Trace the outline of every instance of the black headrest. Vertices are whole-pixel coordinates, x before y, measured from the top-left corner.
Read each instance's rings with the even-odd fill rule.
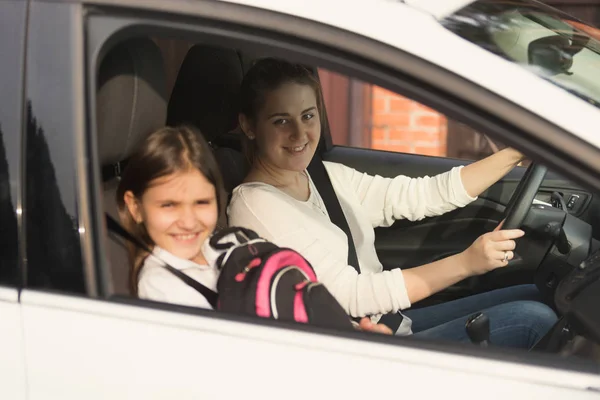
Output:
[[[166,76],[162,56],[156,44],[148,38],[137,38],[120,43],[110,50],[100,64],[98,76],[97,107],[98,138],[99,154],[102,166],[117,163],[128,157],[140,141],[155,130],[164,125],[166,114]]]
[[[242,62],[239,55],[235,50],[201,45],[195,45],[188,52],[181,67],[168,105],[167,118],[167,124],[171,126],[182,124],[189,124],[198,127],[207,140],[212,141],[216,136],[230,131],[236,127],[239,108],[239,90],[243,75]]]

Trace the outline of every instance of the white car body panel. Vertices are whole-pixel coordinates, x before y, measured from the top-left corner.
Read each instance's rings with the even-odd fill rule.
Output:
[[[284,392],[287,399],[326,398],[362,398],[378,394],[432,398],[460,392],[463,399],[490,399],[543,398],[547,400],[568,398],[579,399],[598,398],[588,387],[600,387],[600,376],[384,344],[262,326],[68,296],[24,291],[21,296],[27,353],[29,396],[32,400],[54,398],[65,400],[88,399],[240,398],[281,399]]]
[[[463,8],[473,2],[475,0],[442,0],[444,1],[436,0],[403,0],[403,3],[410,5],[412,7],[416,8],[432,15],[437,19],[442,19],[450,15],[460,9]]]
[[[22,400],[26,400],[26,376],[23,335],[21,315],[21,307],[18,301],[18,292],[15,288],[0,287],[0,316],[2,322],[0,326],[0,399]]]

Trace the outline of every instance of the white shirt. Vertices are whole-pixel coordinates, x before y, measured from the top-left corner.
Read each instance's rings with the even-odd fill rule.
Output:
[[[433,177],[411,178],[402,175],[392,179],[368,175],[338,163],[324,162],[353,237],[361,270],[361,275],[351,266],[347,265],[348,252],[347,237],[344,232],[330,221],[322,199],[309,176],[310,196],[306,202],[299,201],[270,185],[257,182],[243,184],[234,189],[228,211],[230,225],[250,228],[266,239],[282,247],[289,247],[299,252],[311,263],[318,277],[351,316],[356,317],[371,315],[374,322],[378,321],[382,313],[398,312],[411,306],[401,269],[397,268],[390,271],[384,271],[375,251],[375,227],[386,227],[392,225],[395,220],[404,218],[415,221],[431,216],[436,216],[466,205],[476,199],[468,195],[463,185],[460,175],[461,166]]]
[[[213,308],[203,295],[188,285],[164,267],[165,262],[204,285],[208,288],[216,292],[216,288],[219,272],[211,258],[206,256],[210,253],[206,242],[202,252],[210,265],[201,265],[189,260],[180,258],[155,245],[153,252],[146,258],[139,274],[138,283],[138,296],[143,299],[211,309]]]

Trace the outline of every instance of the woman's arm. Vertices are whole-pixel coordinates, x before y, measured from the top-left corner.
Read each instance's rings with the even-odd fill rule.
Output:
[[[460,172],[463,167],[455,167],[450,171],[431,177],[426,177],[413,178],[401,175],[394,178],[387,178],[377,175],[370,175],[338,163],[324,162],[338,197],[356,198],[369,217],[373,227],[382,226],[390,226],[395,220],[404,218],[414,221],[433,216],[440,215],[460,207],[464,207],[476,198],[469,196],[463,185]]]
[[[403,273],[410,303],[414,303],[424,299],[472,275],[464,262],[464,255],[460,253],[428,264],[404,270]]]
[[[506,148],[481,160],[466,166],[461,171],[461,177],[463,185],[468,194],[473,197],[479,196],[483,192],[503,177],[515,167],[525,157],[519,152],[511,148]]]
[[[507,266],[508,262],[514,255],[513,251],[516,245],[514,239],[521,237],[525,233],[519,229],[509,230],[500,230],[502,223],[493,232],[489,232],[481,236],[467,249],[461,253],[443,259],[435,262],[403,271],[404,278],[410,302],[413,303],[426,298],[439,291],[468,277],[485,273],[497,268]]]

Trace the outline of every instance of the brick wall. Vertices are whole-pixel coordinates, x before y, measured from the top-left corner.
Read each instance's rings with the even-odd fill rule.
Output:
[[[438,156],[447,156],[447,122],[444,116],[418,103],[374,85],[372,91],[371,147],[375,149]]]
[[[343,145],[351,145],[350,132],[352,128],[351,123],[360,124],[357,135],[363,138],[352,145],[366,147],[382,150],[436,156],[449,156],[447,139],[448,123],[444,116],[416,102],[379,87],[363,83],[363,102],[364,113],[360,116],[355,115],[356,111],[349,108],[350,97],[348,77],[323,69],[319,69],[319,74],[332,137],[334,144]]]

